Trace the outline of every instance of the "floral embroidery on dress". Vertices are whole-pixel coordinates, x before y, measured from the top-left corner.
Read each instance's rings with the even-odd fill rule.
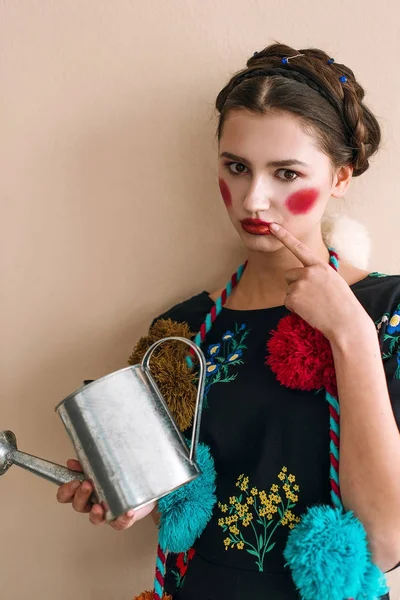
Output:
[[[397,308],[391,316],[390,313],[386,313],[377,321],[375,323],[378,332],[380,336],[382,355],[382,359],[385,360],[395,356],[397,357],[397,367],[394,376],[396,379],[400,379],[400,304],[398,304]]]
[[[378,278],[387,277],[388,275],[383,273],[377,272],[371,272],[369,275],[369,277]]]
[[[183,552],[176,555],[176,560],[175,565],[176,569],[171,569],[171,574],[175,577],[176,587],[178,589],[182,587],[189,564],[195,554],[195,550],[192,548],[187,551],[188,552]]]
[[[206,383],[204,393],[204,406],[207,407],[207,395],[212,385],[219,383],[228,383],[233,381],[237,378],[237,373],[230,373],[233,367],[244,364],[242,359],[243,353],[247,348],[244,342],[250,331],[246,327],[246,323],[239,326],[236,322],[234,331],[227,330],[222,337],[221,342],[209,345],[205,353],[207,369],[206,376]]]
[[[266,553],[271,551],[274,547],[276,542],[272,542],[273,535],[278,527],[287,525],[290,529],[294,528],[296,523],[300,523],[300,518],[291,511],[298,501],[299,485],[295,484],[296,479],[294,475],[287,473],[287,467],[283,467],[278,475],[278,483],[271,485],[269,493],[250,486],[248,477],[241,474],[238,478],[236,485],[242,493],[238,496],[230,496],[228,505],[218,502],[218,506],[224,516],[218,519],[218,524],[227,535],[223,541],[226,550],[230,549],[243,550],[254,556],[257,567],[262,573]],[[278,490],[282,486],[282,491]]]

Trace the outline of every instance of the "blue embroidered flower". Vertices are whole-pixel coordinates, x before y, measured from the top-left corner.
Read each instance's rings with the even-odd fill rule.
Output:
[[[231,362],[235,361],[242,356],[243,351],[239,349],[234,352],[228,355],[226,362]]]
[[[391,335],[394,333],[400,332],[400,310],[396,310],[391,318],[387,327],[387,333]]]
[[[214,374],[219,370],[220,366],[221,365],[217,364],[212,360],[206,362],[207,369],[207,374],[209,375]]]
[[[209,346],[208,350],[208,354],[211,356],[216,356],[218,355],[220,351],[221,345],[220,343],[216,344],[213,344]]]
[[[243,324],[241,325],[239,330],[242,331],[246,328],[246,324]]]
[[[225,341],[229,340],[234,337],[234,334],[230,331],[228,330],[223,336],[222,338],[224,342]]]

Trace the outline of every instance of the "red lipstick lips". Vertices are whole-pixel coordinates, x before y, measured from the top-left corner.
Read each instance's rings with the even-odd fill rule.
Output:
[[[255,235],[270,235],[270,223],[263,221],[259,219],[245,219],[241,221],[242,228],[248,233]]]

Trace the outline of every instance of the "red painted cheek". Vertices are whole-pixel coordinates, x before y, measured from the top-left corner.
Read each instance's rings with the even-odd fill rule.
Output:
[[[286,205],[288,209],[291,213],[296,215],[305,214],[311,210],[315,204],[317,200],[320,192],[316,189],[306,189],[304,190],[300,190],[292,194],[286,201]]]
[[[232,204],[232,200],[230,191],[228,186],[224,180],[223,179],[219,179],[219,186],[221,194],[222,197],[225,204],[228,209]]]

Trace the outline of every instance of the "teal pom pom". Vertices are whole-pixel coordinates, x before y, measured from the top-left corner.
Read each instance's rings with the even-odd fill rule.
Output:
[[[355,598],[359,600],[375,600],[387,591],[384,581],[384,575],[371,561],[366,532],[362,524],[351,511],[346,512],[329,506],[313,506],[306,513],[299,524],[290,532],[284,554],[287,564],[291,568],[293,580],[299,591],[302,600],[313,600],[320,598],[326,600],[343,600],[347,598]]]
[[[374,600],[377,598],[379,598],[389,592],[389,589],[387,585],[386,578],[384,574],[377,566],[372,563],[370,563],[366,573],[364,581],[363,588],[357,596],[356,596],[355,600]]]
[[[161,546],[175,553],[185,552],[191,548],[197,538],[201,535],[210,519],[216,501],[215,488],[216,474],[213,459],[208,446],[200,443],[197,448],[196,461],[202,473],[195,479],[159,500],[158,509],[161,514],[159,536],[159,542]]]

